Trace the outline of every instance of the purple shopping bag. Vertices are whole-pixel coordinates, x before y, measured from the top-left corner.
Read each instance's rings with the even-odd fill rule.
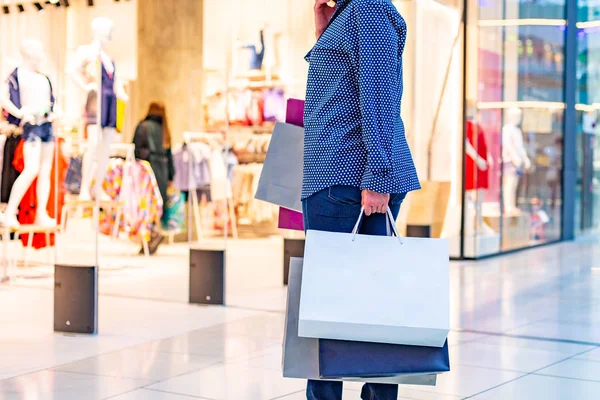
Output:
[[[280,207],[279,214],[278,227],[282,229],[297,230],[302,231],[304,230],[303,219],[303,214],[295,211]]]
[[[302,213],[280,207],[278,226],[281,229],[298,230],[303,231],[304,229]],[[286,123],[302,127],[304,127],[303,119],[304,111],[304,100],[294,99],[288,99],[287,103],[286,118]]]
[[[286,123],[297,126],[304,127],[303,117],[304,115],[304,109],[305,101],[297,99],[288,99],[287,103],[286,118]]]

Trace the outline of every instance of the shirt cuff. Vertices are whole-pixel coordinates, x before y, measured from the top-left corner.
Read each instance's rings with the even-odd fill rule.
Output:
[[[368,190],[382,194],[390,194],[389,190],[393,185],[393,178],[391,173],[387,170],[379,171],[374,173],[368,170],[366,170],[362,177],[361,184],[361,190]]]

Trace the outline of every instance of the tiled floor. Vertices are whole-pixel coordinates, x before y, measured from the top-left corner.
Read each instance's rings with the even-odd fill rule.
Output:
[[[73,399],[160,400],[204,399],[209,400],[299,400],[304,399],[305,381],[282,379],[281,365],[284,313],[277,311],[253,311],[231,307],[195,307],[184,304],[101,296],[100,333],[97,337],[64,336],[52,333],[52,294],[46,288],[0,287],[0,399],[69,400]],[[600,270],[600,246],[593,243],[567,243],[473,263],[453,263],[451,267],[452,297],[452,331],[449,337],[452,371],[439,377],[437,386],[401,386],[399,399],[420,400],[484,399],[513,400],[597,400],[600,392]],[[253,307],[276,310],[273,299],[285,298],[285,290],[280,288],[268,296],[256,297]],[[344,399],[359,399],[361,385],[352,383],[345,386]]]

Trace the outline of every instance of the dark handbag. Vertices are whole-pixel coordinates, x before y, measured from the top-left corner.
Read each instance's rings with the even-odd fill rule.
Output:
[[[70,160],[69,165],[65,179],[64,184],[66,189],[70,194],[77,195],[79,194],[81,189],[82,173],[82,157],[72,157]]]
[[[449,351],[447,340],[443,348],[358,342],[320,339],[319,344],[319,358],[320,376],[324,379],[330,378],[357,377],[365,378],[372,377],[385,377],[400,374],[441,373],[450,371]]]

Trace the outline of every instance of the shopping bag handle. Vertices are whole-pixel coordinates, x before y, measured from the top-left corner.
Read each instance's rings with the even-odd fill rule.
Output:
[[[390,208],[388,206],[386,213],[387,218],[386,219],[386,232],[387,236],[393,236],[391,230],[393,233],[398,239],[400,244],[403,245],[402,237],[399,235],[394,217]],[[365,211],[364,207],[361,207],[360,214],[352,232],[352,241],[354,241],[357,234]]]

